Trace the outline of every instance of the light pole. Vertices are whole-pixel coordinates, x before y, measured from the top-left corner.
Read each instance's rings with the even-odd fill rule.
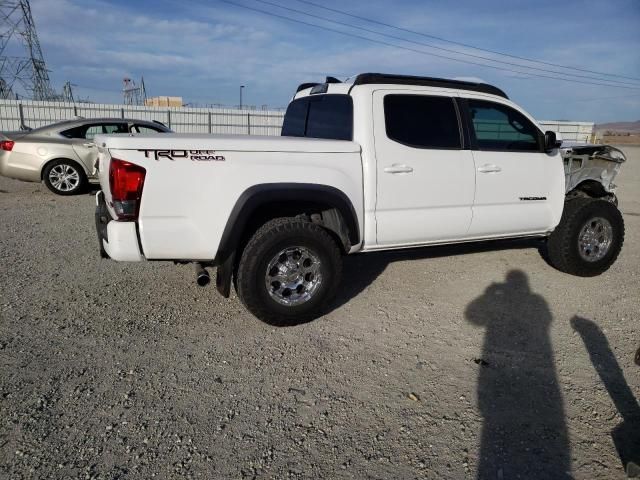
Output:
[[[242,111],[243,105],[242,98],[243,90],[245,87],[246,86],[242,85],[240,87],[240,108]]]

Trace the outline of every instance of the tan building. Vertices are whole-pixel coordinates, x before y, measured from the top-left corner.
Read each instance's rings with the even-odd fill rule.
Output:
[[[179,107],[183,106],[183,101],[182,97],[158,96],[156,97],[147,98],[145,102],[145,106],[168,107]]]

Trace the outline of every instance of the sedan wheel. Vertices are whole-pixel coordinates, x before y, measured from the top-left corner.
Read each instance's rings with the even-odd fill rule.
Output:
[[[80,193],[84,188],[87,181],[84,173],[78,165],[72,162],[61,160],[49,165],[44,172],[43,179],[46,186],[52,191],[60,195],[70,195]]]

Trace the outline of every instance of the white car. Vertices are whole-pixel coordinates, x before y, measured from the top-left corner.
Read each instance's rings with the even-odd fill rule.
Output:
[[[94,169],[97,153],[93,140],[97,134],[114,133],[163,133],[172,131],[160,122],[115,118],[96,118],[67,120],[30,130],[0,133],[0,175],[25,181],[42,182],[53,192],[60,195],[71,195],[82,193],[90,182],[95,182]]]
[[[196,263],[198,283],[208,283],[207,266],[217,266],[217,288],[228,297],[232,279],[242,303],[259,318],[275,324],[293,324],[318,316],[329,303],[340,282],[343,254],[518,237],[545,238],[550,262],[564,272],[584,276],[601,274],[614,262],[623,244],[624,229],[622,217],[616,206],[613,180],[625,158],[621,152],[606,146],[574,147],[562,154],[554,132],[543,132],[534,119],[494,86],[435,78],[363,73],[347,84],[328,77],[326,83],[301,85],[286,112],[281,137],[172,134],[157,136],[98,135],[100,183],[103,191],[97,194],[96,223],[102,254],[119,261],[165,260]]]

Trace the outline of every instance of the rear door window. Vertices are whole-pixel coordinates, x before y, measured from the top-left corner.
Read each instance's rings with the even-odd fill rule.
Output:
[[[103,133],[102,126],[100,125],[92,125],[87,128],[84,134],[81,138],[92,140],[96,135],[101,134]]]
[[[388,138],[399,143],[415,148],[434,149],[461,149],[461,136],[458,116],[453,99],[449,97],[406,94],[389,94],[384,97],[385,128]]]
[[[122,123],[119,123],[115,124],[104,124],[103,127],[103,133],[108,134],[124,133],[128,133],[128,127],[126,124]]]
[[[94,137],[99,134],[122,133],[128,133],[127,126],[125,123],[110,123],[106,124],[89,124],[83,125],[60,132],[64,136],[68,138],[83,139],[93,140]]]
[[[134,124],[132,128],[133,131],[138,133],[145,134],[163,133],[164,131],[163,130],[159,128],[151,127],[147,125]]]

